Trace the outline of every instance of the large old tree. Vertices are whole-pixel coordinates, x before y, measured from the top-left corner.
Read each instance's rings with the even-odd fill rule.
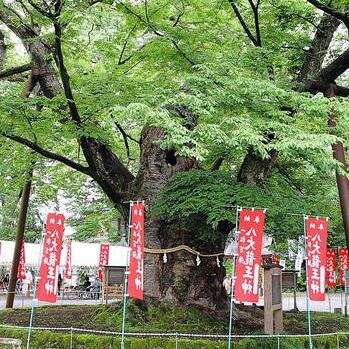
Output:
[[[349,63],[348,35],[349,15],[345,2],[332,1],[330,5],[314,0],[292,1],[253,0],[199,1],[50,1],[25,0],[2,2],[0,6],[1,33],[0,38],[0,77],[4,79],[0,105],[1,155],[8,160],[16,152],[27,150],[27,158],[36,158],[36,166],[53,167],[52,160],[90,177],[102,190],[127,222],[128,200],[145,200],[148,208],[146,223],[146,247],[156,249],[187,245],[204,254],[222,253],[227,235],[233,227],[233,217],[210,217],[202,206],[182,220],[174,214],[183,203],[184,197],[171,196],[169,181],[172,186],[172,194],[185,192],[190,196],[188,211],[198,205],[195,197],[214,198],[210,190],[222,191],[234,184],[237,191],[208,204],[229,212],[229,205],[254,203],[259,200],[252,193],[248,198],[244,188],[268,186],[268,182],[276,172],[302,195],[303,176],[318,173],[320,179],[337,168],[344,210],[349,187],[345,171],[344,149],[341,142],[347,141],[348,110],[345,99],[349,94],[345,78]],[[194,256],[184,251],[171,254],[164,265],[161,254],[146,254],[145,269],[145,290],[149,300],[161,299],[213,308],[222,306],[222,287],[223,269],[218,267],[215,258],[202,258],[200,266],[196,265]],[[331,133],[326,126],[329,115],[337,124]],[[233,174],[233,178],[216,176],[216,172],[222,169]],[[334,142],[335,155],[342,165],[332,160],[330,146]],[[151,211],[159,196],[162,207],[157,206],[157,215]],[[340,96],[338,100],[322,98],[318,91],[329,97]],[[174,206],[166,207],[166,195]],[[196,170],[204,170],[214,171],[212,175]],[[335,82],[343,76],[342,85]],[[37,156],[47,159],[43,164]]]

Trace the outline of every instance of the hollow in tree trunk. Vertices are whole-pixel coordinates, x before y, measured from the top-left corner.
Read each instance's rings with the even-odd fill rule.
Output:
[[[226,306],[222,283],[224,275],[224,269],[217,266],[216,259],[202,257],[200,265],[196,265],[196,256],[184,251],[168,254],[168,263],[163,263],[163,255],[147,253],[144,259],[145,277],[144,284],[146,300],[156,302],[165,301],[185,305],[195,305],[203,308],[219,310]],[[141,139],[141,168],[134,184],[134,190],[140,198],[146,199],[149,212],[157,195],[164,188],[171,176],[181,172],[199,168],[197,162],[191,158],[176,156],[173,150],[161,149],[158,141],[164,139],[165,133],[161,128],[149,127],[143,131]],[[165,221],[154,218],[147,214],[145,225],[145,246],[153,249],[168,248],[184,244],[204,253],[214,253],[221,252],[224,248],[224,242],[215,244],[198,242],[195,238],[195,232],[187,232],[174,224],[168,225]]]

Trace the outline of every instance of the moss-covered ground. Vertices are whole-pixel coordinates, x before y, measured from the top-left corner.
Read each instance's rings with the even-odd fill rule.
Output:
[[[145,308],[130,304],[128,308],[127,331],[148,333],[155,332],[214,334],[227,334],[228,328],[228,319],[220,314],[206,313],[194,308],[175,308],[170,306],[150,307]],[[106,305],[52,306],[40,307],[35,310],[33,327],[69,327],[118,332],[121,330],[122,310],[120,304]],[[74,333],[73,338],[67,333],[34,330],[32,348],[70,348],[71,343],[73,348],[119,348],[121,338],[108,336],[78,333]],[[313,333],[349,332],[349,319],[339,314],[319,313],[312,313],[312,327]],[[239,320],[234,326],[234,334],[261,334],[263,330],[263,313],[260,309],[243,307],[238,310]],[[28,326],[30,313],[30,309],[26,308],[0,310],[0,325],[7,325]],[[157,338],[128,339],[127,348],[169,349],[176,348],[175,339]],[[296,313],[284,312],[285,334],[307,334],[307,318],[305,313]],[[194,339],[184,339],[177,342],[177,349],[195,348],[202,349],[214,349],[226,348],[226,341]],[[233,349],[278,348],[276,339],[243,339]],[[337,337],[314,338],[314,348],[329,349],[338,347]],[[280,348],[289,349],[307,348],[307,338],[293,339],[282,339]],[[26,330],[0,328],[1,336],[17,337],[25,341],[26,335]],[[340,348],[349,348],[349,340],[347,336],[340,336]]]
[[[168,306],[151,307],[143,308],[132,304],[127,307],[127,330],[134,332],[142,331],[149,332],[207,333],[226,334],[228,327],[228,320],[224,315],[212,313],[203,312],[195,308],[184,308]],[[120,304],[106,305],[80,305],[58,306],[47,306],[36,308],[33,325],[35,327],[70,327],[112,331],[117,331],[121,330],[122,314],[122,308]],[[345,332],[349,330],[349,319],[339,314],[319,313],[312,313],[312,327],[313,333]],[[238,309],[239,320],[234,326],[234,333],[241,334],[261,333],[263,329],[263,310],[244,307]],[[23,326],[29,326],[30,308],[17,308],[15,309],[4,309],[0,311],[0,324],[5,324]],[[307,320],[306,313],[301,313],[284,312],[284,322],[285,332],[291,334],[307,334]]]

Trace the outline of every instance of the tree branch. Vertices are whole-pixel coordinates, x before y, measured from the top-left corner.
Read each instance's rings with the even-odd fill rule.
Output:
[[[167,36],[163,33],[159,32],[154,25],[149,22],[140,15],[135,12],[123,3],[121,2],[118,4],[121,5],[128,12],[132,15],[139,19],[140,21],[152,30],[154,34],[161,37],[165,37],[166,39],[170,41],[175,48],[185,60],[187,60],[191,65],[195,65],[196,64],[193,60],[189,58],[179,46],[177,41],[172,38]]]
[[[8,7],[4,5],[4,6],[0,7],[0,18],[3,23],[22,40],[26,40],[37,36],[36,32],[29,26],[25,23],[23,22],[22,18],[18,16],[18,14]],[[21,25],[18,25],[18,21],[19,21]],[[16,16],[15,18],[13,17]]]
[[[65,157],[58,154],[52,152],[41,147],[37,144],[29,140],[19,136],[9,135],[1,131],[0,130],[0,135],[11,140],[21,144],[33,150],[44,157],[53,160],[60,162],[80,172],[91,176],[91,172],[89,167],[86,167],[79,164]]]
[[[254,17],[255,30],[256,34],[256,46],[260,47],[262,46],[260,29],[259,22],[259,12],[258,14],[259,0],[256,5],[254,4],[253,0],[248,0],[252,9]]]
[[[56,62],[58,67],[62,82],[64,91],[71,117],[73,121],[79,129],[82,129],[82,123],[75,100],[73,94],[70,83],[70,78],[67,70],[64,63],[64,58],[62,49],[61,38],[62,33],[60,23],[55,20],[54,22],[55,38],[55,42]],[[95,168],[93,157],[89,148],[88,142],[86,136],[81,136],[80,140],[81,142],[81,147],[87,162],[94,170],[94,166]]]
[[[31,63],[30,63],[17,67],[10,68],[4,71],[0,72],[0,79],[6,78],[11,76],[23,73],[27,71],[31,70]]]
[[[306,91],[313,93],[317,93],[320,92],[324,93],[328,90],[330,86],[333,86],[336,96],[347,97],[349,97],[349,88],[337,85],[336,84],[321,80],[309,80],[305,82],[304,86]]]
[[[279,173],[283,178],[288,185],[293,188],[297,190],[300,194],[304,195],[304,192],[302,188],[297,184],[294,181],[287,172],[287,171],[278,164],[276,164],[276,168]]]
[[[218,171],[219,169],[223,163],[224,159],[223,157],[220,157],[216,159],[213,163],[211,167],[211,171]]]
[[[318,76],[318,78],[320,78],[330,82],[333,82],[348,69],[349,69],[349,49],[345,51],[333,61],[321,70]]]
[[[299,82],[303,82],[308,79],[318,75],[323,63],[334,34],[340,24],[339,20],[326,14],[324,14],[321,18],[316,31],[310,48],[305,57],[304,62],[300,70],[297,80]]]
[[[248,27],[237,6],[236,5],[234,0],[228,0],[233,10],[239,21],[245,32],[255,46],[258,46],[258,43],[256,39],[253,35]]]
[[[32,0],[28,0],[29,4],[38,12],[45,17],[53,19],[54,17],[53,13],[51,12],[49,8],[48,7],[47,11],[44,10],[38,5],[33,1]]]
[[[349,16],[348,12],[344,12],[337,10],[332,7],[331,6],[322,4],[320,1],[316,0],[307,0],[308,2],[317,8],[330,15],[340,20],[345,24],[349,31]]]
[[[133,160],[135,159],[131,159],[130,154],[130,150],[129,146],[128,139],[129,138],[135,141],[135,140],[126,133],[119,123],[115,121],[115,125],[122,135],[126,149],[127,155],[127,157],[129,161]]]
[[[5,37],[2,31],[0,31],[0,69],[2,69],[6,61],[7,47],[7,46],[5,42]]]
[[[130,31],[127,35],[127,36],[124,43],[118,60],[118,65],[120,65],[124,64],[128,61],[133,57],[133,54],[128,56],[127,58],[123,59],[123,56],[125,52],[126,48],[128,44],[129,39],[132,33],[135,29],[137,25],[135,25]],[[145,44],[141,46],[140,50],[145,47]]]
[[[128,134],[127,134],[119,123],[115,121],[115,124],[118,129],[122,134],[122,135],[138,144],[140,143],[139,141]]]
[[[184,14],[184,12],[181,12],[177,17],[173,25],[173,27],[176,27],[178,24],[181,18]]]
[[[195,62],[189,58],[179,46],[177,42],[173,39],[171,39],[171,41],[173,45],[183,58],[188,61],[191,65],[195,65]]]

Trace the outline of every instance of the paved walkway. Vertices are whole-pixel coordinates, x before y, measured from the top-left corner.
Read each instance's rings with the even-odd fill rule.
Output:
[[[344,293],[337,293],[333,294],[332,291],[330,294],[326,294],[326,299],[322,302],[318,302],[310,301],[310,311],[329,312],[334,312],[334,308],[341,308],[344,313],[345,302],[345,298]],[[283,293],[282,297],[283,305],[283,310],[292,310],[294,307],[294,298],[293,293]],[[296,297],[296,301],[298,310],[303,311],[307,310],[306,292],[303,293],[297,293]],[[264,303],[262,297],[257,306],[263,306]],[[348,300],[349,303],[349,297]]]
[[[102,303],[101,299],[95,300],[97,299],[78,299],[80,298],[76,297],[73,299],[60,299],[58,296],[56,304],[55,302],[55,305],[77,305],[81,304],[86,305],[100,304]],[[25,307],[31,307],[32,305],[32,297],[30,298],[27,297],[19,294],[20,295],[16,295],[14,303],[14,308]],[[0,308],[5,308],[6,304],[6,294],[2,294],[1,296],[0,294]],[[53,305],[54,304],[43,302],[39,302],[39,306],[49,305]]]
[[[328,312],[334,312],[334,308],[341,308],[344,314],[345,302],[345,298],[344,294],[340,293],[335,294],[331,293],[330,295],[326,294],[326,300],[322,302],[316,302],[310,301],[310,307],[311,311]],[[56,305],[74,305],[85,304],[90,305],[97,304],[101,304],[101,299],[97,300],[93,299],[80,299],[76,297],[75,299],[58,299]],[[32,304],[32,298],[28,298],[21,295],[16,295],[14,305],[14,307],[30,307]],[[294,302],[292,293],[284,293],[282,298],[283,302],[283,310],[292,310]],[[297,293],[297,306],[300,311],[307,311],[306,293]],[[6,304],[6,295],[2,294],[0,297],[0,308],[4,308]],[[51,305],[50,303],[40,302],[39,306],[47,305]],[[260,302],[256,305],[263,306],[263,300],[262,296]],[[349,296],[348,301],[349,303]]]

